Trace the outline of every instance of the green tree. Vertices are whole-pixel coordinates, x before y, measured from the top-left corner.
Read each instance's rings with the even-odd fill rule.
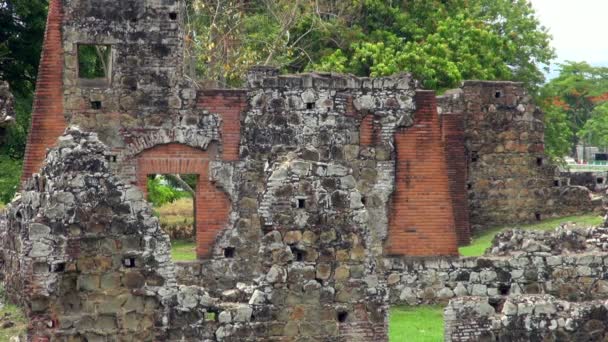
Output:
[[[548,64],[555,54],[549,45],[550,37],[535,17],[533,9],[526,0],[421,0],[399,1],[371,0],[288,0],[256,0],[252,1],[232,0],[221,2],[206,0],[192,0],[191,30],[196,53],[201,59],[197,64],[199,70],[218,70],[218,64],[224,68],[221,72],[230,80],[239,81],[248,67],[255,64],[268,64],[277,66],[288,72],[312,70],[347,72],[362,76],[379,76],[408,71],[413,72],[426,88],[440,89],[458,86],[463,79],[496,79],[519,80],[534,88],[544,79],[539,64]],[[217,73],[198,73],[203,76],[217,77]]]
[[[605,102],[595,107],[591,114],[591,118],[587,121],[578,133],[579,139],[583,140],[588,144],[599,147],[608,147],[608,102]]]
[[[550,45],[550,37],[547,32],[539,23],[530,4],[524,0],[455,0],[445,1],[413,0],[405,2],[373,0],[364,0],[361,5],[361,14],[354,23],[360,30],[358,40],[341,49],[341,53],[321,56],[320,61],[313,68],[330,68],[343,64],[345,70],[361,75],[379,76],[410,70],[427,88],[440,89],[455,87],[464,79],[495,79],[516,80],[524,82],[533,89],[544,79],[539,64],[548,64],[555,54]],[[336,61],[336,57],[341,57],[343,62]]]
[[[48,0],[0,0],[0,78],[9,82],[14,93],[18,97],[23,95],[27,96],[33,92],[36,78],[46,23]]]
[[[582,137],[588,136],[582,130],[590,119],[595,115],[599,115],[596,109],[603,101],[598,96],[608,93],[608,68],[602,67],[594,67],[585,62],[566,62],[560,66],[560,74],[544,86],[541,92],[541,103],[545,112],[549,115],[547,123],[548,134],[560,134],[564,133],[570,137],[570,142],[566,145],[570,151],[580,142]],[[563,150],[563,139],[552,140],[548,139],[547,144],[548,149],[556,151]],[[556,110],[565,113],[565,116],[554,114]],[[565,129],[564,123],[568,123],[569,131]],[[589,125],[597,125],[597,118],[595,123]]]

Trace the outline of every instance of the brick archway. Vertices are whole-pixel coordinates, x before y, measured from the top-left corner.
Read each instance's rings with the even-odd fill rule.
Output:
[[[153,147],[142,152],[136,156],[137,164],[137,185],[146,193],[147,176],[151,174],[195,174],[199,175],[195,193],[195,223],[197,235],[197,255],[198,259],[210,257],[213,245],[217,235],[227,224],[230,210],[230,202],[227,195],[215,186],[209,179],[209,164],[215,154],[209,151],[205,151],[177,143],[171,143]]]

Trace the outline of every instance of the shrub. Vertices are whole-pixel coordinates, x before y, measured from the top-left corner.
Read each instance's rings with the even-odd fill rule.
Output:
[[[0,202],[7,203],[11,201],[14,196],[20,185],[20,180],[22,169],[22,161],[12,159],[8,156],[4,155],[0,155]]]
[[[164,185],[161,181],[163,179],[154,176],[148,178],[147,186],[148,194],[148,200],[156,207],[160,207],[167,203],[171,203],[181,198],[188,197],[189,195],[187,192],[178,190],[175,188],[168,185]]]

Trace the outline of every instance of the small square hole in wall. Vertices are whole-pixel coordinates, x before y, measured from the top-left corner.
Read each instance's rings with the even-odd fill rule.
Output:
[[[348,312],[344,311],[339,311],[337,314],[337,316],[338,322],[343,323],[347,321],[348,317]]]
[[[306,252],[302,250],[295,247],[291,247],[291,251],[294,256],[295,261],[300,262],[304,261],[306,256]]]
[[[554,184],[552,184],[556,187],[560,187],[561,186],[560,181],[561,180],[554,180]]]
[[[599,178],[596,179],[596,183],[599,184],[604,184],[604,178],[599,177]]]
[[[479,155],[478,151],[472,151],[471,154],[471,162],[477,162],[479,159]]]
[[[543,166],[544,162],[544,159],[541,157],[537,157],[536,161],[537,165],[537,166],[541,167],[539,166]]]
[[[111,48],[109,45],[87,44],[78,44],[78,76],[82,79],[106,79],[109,77],[111,69]]]
[[[232,247],[228,247],[224,249],[224,257],[227,258],[234,258],[235,254],[235,248]]]
[[[542,215],[539,213],[535,213],[535,218],[537,221],[541,221],[542,219]]]
[[[300,209],[305,209],[306,207],[306,199],[300,198],[298,199],[297,200],[297,208]]]
[[[471,183],[467,183],[467,190],[471,190],[472,188],[472,184]]]
[[[177,20],[178,16],[176,12],[172,12],[168,14],[170,15],[169,16],[170,20]]]
[[[49,271],[55,273],[60,273],[65,272],[66,268],[66,264],[64,263],[54,263],[56,264],[51,264],[50,267]]]
[[[510,286],[507,284],[500,284],[498,288],[499,294],[504,296],[509,294],[510,290]]]
[[[362,205],[366,206],[367,204],[367,199],[364,195],[363,197],[362,195],[361,200]]]
[[[310,103],[306,103],[306,106],[307,110],[311,110],[315,108],[315,103],[313,102],[308,102]]]
[[[102,102],[100,101],[91,101],[91,109],[96,110],[98,110],[102,108]]]
[[[502,91],[496,91],[495,94],[495,98],[497,98],[497,99],[502,97],[503,93],[502,95]]]
[[[136,266],[136,262],[134,257],[126,257],[124,258],[122,263],[125,268],[133,268]]]

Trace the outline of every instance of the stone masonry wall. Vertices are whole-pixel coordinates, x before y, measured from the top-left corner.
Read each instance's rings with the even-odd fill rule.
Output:
[[[440,112],[444,115],[463,115],[465,127],[465,143],[468,162],[467,181],[471,225],[476,229],[497,225],[529,222],[557,215],[561,216],[593,210],[590,194],[584,188],[555,185],[556,172],[544,152],[544,132],[543,115],[525,92],[521,84],[510,82],[496,82],[466,81],[460,89],[449,91],[443,96],[439,97]]]
[[[14,100],[13,96],[10,91],[8,83],[0,80],[0,143],[4,143],[5,128],[14,123],[15,119],[14,106]]]
[[[107,158],[111,153],[94,135],[71,128],[61,137],[57,147],[51,150],[41,172],[29,180],[17,199],[8,206],[6,216],[0,217],[0,239],[6,291],[10,298],[24,307],[29,321],[28,340],[39,342],[59,340],[82,341],[115,340],[160,341],[257,341],[268,337],[271,317],[266,314],[269,310],[258,298],[264,294],[252,288],[241,288],[245,297],[243,302],[221,301],[208,295],[201,287],[177,286],[173,264],[170,259],[170,243],[167,235],[163,233],[141,191],[135,187],[124,183],[112,175]]]
[[[606,278],[608,261],[604,254],[608,247],[608,235],[605,228],[575,228],[565,225],[552,232],[540,232],[516,230],[509,230],[496,236],[491,246],[484,257],[441,258],[414,259],[410,258],[385,258],[384,264],[391,303],[413,305],[446,302],[454,297],[469,296],[487,296],[493,298],[516,294],[550,294],[562,299],[572,301],[582,301],[596,299],[608,299],[608,283]]]
[[[445,312],[446,327],[445,334],[445,342],[501,341],[508,342],[541,341],[602,341],[608,337],[608,303],[601,301],[596,301],[584,303],[571,303],[545,295],[543,296],[513,296],[494,302],[487,298],[473,297],[465,297],[451,301]]]

